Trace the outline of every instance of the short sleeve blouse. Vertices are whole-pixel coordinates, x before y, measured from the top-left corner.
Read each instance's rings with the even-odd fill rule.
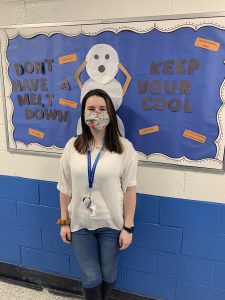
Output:
[[[69,213],[71,220],[71,231],[76,231],[82,228],[86,228],[92,230],[103,227],[107,227],[120,230],[123,226],[123,196],[129,186],[134,186],[138,183],[136,182],[137,164],[137,154],[131,143],[125,138],[120,137],[124,148],[124,153],[118,154],[104,149],[101,154],[96,168],[92,192],[92,198],[96,207],[96,216],[89,216],[88,212],[83,203],[83,199],[89,192],[87,162],[87,155],[78,153],[74,147],[75,138],[71,138],[67,143],[64,149],[60,162],[59,178],[57,188],[63,193],[72,198],[68,208]],[[100,149],[94,149],[91,153],[92,165]]]

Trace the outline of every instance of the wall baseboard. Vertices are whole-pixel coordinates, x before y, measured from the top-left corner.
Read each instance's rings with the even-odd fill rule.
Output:
[[[3,262],[0,262],[0,280],[28,287],[33,289],[40,290],[46,288],[52,293],[60,295],[69,296],[73,296],[82,297],[82,293],[80,281],[66,277],[61,276],[47,273],[31,269],[28,269],[20,266],[7,263]],[[151,298],[114,289],[110,300],[164,300],[162,299]]]

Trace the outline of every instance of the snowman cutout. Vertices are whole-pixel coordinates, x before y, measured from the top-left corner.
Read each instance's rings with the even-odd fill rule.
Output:
[[[131,80],[131,76],[125,68],[119,61],[118,55],[115,49],[111,46],[107,44],[97,44],[91,48],[87,54],[86,59],[81,65],[78,69],[75,74],[75,79],[81,90],[81,103],[83,98],[90,90],[97,89],[102,89],[109,95],[112,100],[114,107],[117,112],[122,102],[123,97],[126,92]],[[121,84],[115,79],[116,73],[117,75],[119,69],[123,72],[126,78],[125,83],[122,89]],[[83,85],[80,79],[80,75],[86,66],[87,73],[90,77]],[[123,123],[117,114],[117,119],[120,132],[124,137],[125,132]],[[81,120],[79,118],[77,128],[77,135],[82,134]]]

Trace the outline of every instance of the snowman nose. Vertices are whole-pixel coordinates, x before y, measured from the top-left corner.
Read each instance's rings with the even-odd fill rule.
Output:
[[[104,65],[100,65],[98,69],[99,71],[100,72],[102,73],[106,70],[105,69]]]

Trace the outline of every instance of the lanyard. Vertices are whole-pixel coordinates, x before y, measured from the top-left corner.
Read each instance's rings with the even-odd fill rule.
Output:
[[[93,186],[94,178],[96,167],[100,157],[101,152],[103,148],[103,145],[99,152],[95,160],[92,169],[91,166],[91,153],[89,145],[88,147],[88,156],[87,154],[88,160],[88,174],[89,188],[91,189]]]

